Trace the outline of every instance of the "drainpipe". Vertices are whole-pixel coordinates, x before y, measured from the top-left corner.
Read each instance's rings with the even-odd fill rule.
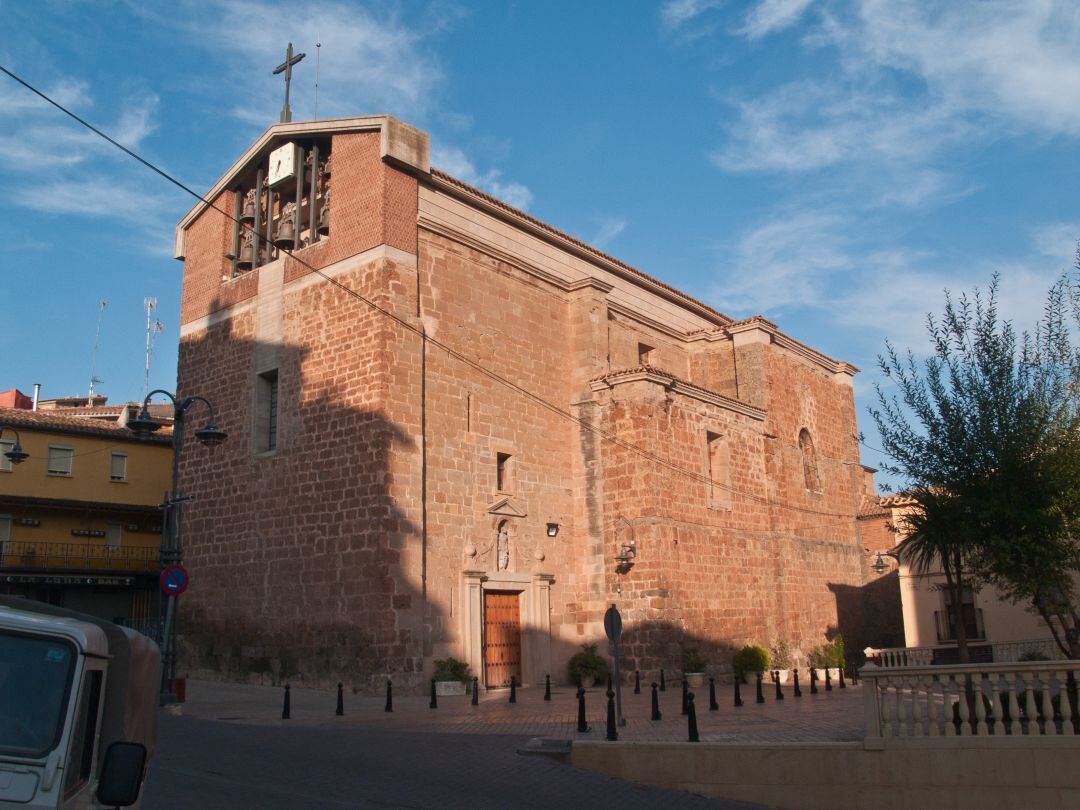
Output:
[[[37,412],[38,410],[39,397],[40,393],[41,385],[40,383],[35,383],[33,387],[32,412]]]

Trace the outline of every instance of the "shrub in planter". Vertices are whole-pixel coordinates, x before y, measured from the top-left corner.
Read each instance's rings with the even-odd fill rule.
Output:
[[[696,648],[686,648],[683,652],[683,672],[689,685],[696,688],[704,685],[704,675],[707,665],[706,659],[700,654]]]
[[[582,644],[582,650],[571,657],[568,663],[568,673],[571,683],[575,683],[589,689],[595,682],[605,680],[609,672],[607,662],[597,652],[597,644]]]
[[[782,684],[787,682],[790,671],[793,665],[793,659],[788,642],[781,639],[774,644],[770,650],[771,668],[779,672],[779,680]]]
[[[737,652],[733,658],[733,668],[737,677],[746,683],[746,674],[751,673],[764,672],[770,669],[770,659],[768,651],[759,645],[747,645]]]
[[[468,684],[472,681],[468,664],[451,657],[446,659],[436,659],[433,676],[436,683],[437,694],[444,695],[465,694]]]
[[[832,669],[839,670],[846,665],[844,642],[842,635],[838,634],[833,641],[815,648],[808,657],[808,662],[810,666],[820,669]]]

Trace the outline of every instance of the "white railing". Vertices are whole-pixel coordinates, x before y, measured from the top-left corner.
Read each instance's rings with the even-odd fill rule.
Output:
[[[1063,660],[1062,653],[1052,638],[1044,638],[1014,641],[973,642],[972,646],[983,648],[990,646],[993,663],[1011,663],[1020,661],[1023,656],[1030,654],[1036,654],[1050,660]],[[943,647],[865,648],[864,652],[865,658],[880,660],[880,666],[888,668],[897,667],[928,666],[933,663],[935,649],[955,650],[955,646]]]
[[[879,668],[869,663],[859,671],[863,681],[867,747],[884,747],[888,740],[898,738],[981,736],[1001,740],[1009,737],[1034,736],[1073,736],[1080,732],[1080,713],[1077,706],[1077,685],[1080,680],[1080,661],[1001,663],[976,665]]]

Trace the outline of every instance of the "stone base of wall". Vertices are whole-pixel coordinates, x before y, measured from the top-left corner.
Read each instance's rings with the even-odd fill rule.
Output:
[[[986,738],[901,740],[881,751],[868,751],[861,742],[745,744],[729,743],[673,743],[574,741],[570,756],[571,765],[642,783],[791,810],[909,810],[916,807],[938,810],[1006,810],[1010,808],[1038,808],[1042,810],[1066,810],[1080,806],[1080,737],[1021,738],[1015,740]]]

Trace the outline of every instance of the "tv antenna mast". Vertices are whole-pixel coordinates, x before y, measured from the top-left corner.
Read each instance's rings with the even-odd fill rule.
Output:
[[[156,334],[164,332],[164,325],[155,316],[157,308],[157,298],[149,297],[143,299],[146,312],[146,348],[144,390],[144,400],[149,391],[149,381],[152,356]]]
[[[93,403],[96,385],[105,381],[96,376],[96,357],[99,345],[101,328],[104,312],[107,307],[108,303],[107,299],[100,299],[99,304],[99,312],[96,329],[95,340],[92,351],[88,399],[86,404],[90,407]]]
[[[317,41],[315,45],[316,49],[316,67],[313,98],[313,120],[317,120],[318,91],[319,75],[320,62],[321,44],[321,39],[317,34]]]

